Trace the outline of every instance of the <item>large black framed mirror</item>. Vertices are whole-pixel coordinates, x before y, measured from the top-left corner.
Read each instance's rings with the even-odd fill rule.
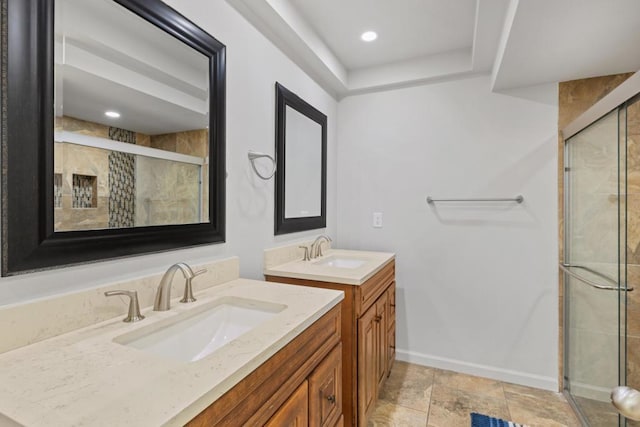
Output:
[[[327,164],[327,116],[280,84],[276,82],[276,160],[275,217],[275,235],[284,234],[326,227],[326,186]]]
[[[225,45],[160,0],[2,0],[2,276],[18,273],[225,241]]]

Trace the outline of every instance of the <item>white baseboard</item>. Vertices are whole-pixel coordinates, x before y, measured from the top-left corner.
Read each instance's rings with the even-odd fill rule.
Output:
[[[526,386],[558,392],[559,388],[557,378],[543,376],[489,366],[477,364],[436,356],[403,350],[396,350],[396,356],[397,360],[408,362],[420,365],[455,371],[458,372]]]

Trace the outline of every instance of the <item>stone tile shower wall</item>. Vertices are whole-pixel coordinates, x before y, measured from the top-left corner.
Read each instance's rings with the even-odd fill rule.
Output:
[[[109,171],[108,175],[109,187],[109,228],[127,228],[135,226],[135,217],[136,205],[135,201],[136,189],[136,178],[135,174],[136,166],[136,155],[112,151],[109,154]],[[109,138],[113,140],[132,144],[136,144],[136,133],[132,131],[111,127],[109,129]]]

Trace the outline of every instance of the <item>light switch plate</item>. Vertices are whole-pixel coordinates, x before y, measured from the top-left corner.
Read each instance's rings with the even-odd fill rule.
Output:
[[[373,215],[373,227],[376,228],[382,228],[383,224],[383,214],[380,212],[374,212]]]

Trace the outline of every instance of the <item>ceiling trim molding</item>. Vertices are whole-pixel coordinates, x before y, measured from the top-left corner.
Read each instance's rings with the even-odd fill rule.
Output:
[[[640,40],[640,34],[635,30],[640,23],[640,2],[636,0],[617,0],[615,5],[597,0],[586,0],[577,7],[570,0],[475,0],[475,20],[464,25],[473,25],[472,39],[467,49],[452,50],[364,68],[347,68],[315,29],[314,22],[307,22],[303,9],[298,8],[295,0],[226,0],[307,74],[336,99],[355,94],[423,84],[477,74],[490,73],[489,91],[523,97],[550,104],[552,91],[546,88],[538,93],[538,86],[563,81],[633,71],[640,68],[640,59],[634,53]],[[470,17],[474,3],[469,3],[466,16]]]
[[[347,90],[347,72],[330,50],[320,39],[311,28],[290,6],[285,4],[286,0],[225,0],[239,13],[332,96],[336,99]],[[290,20],[295,17],[296,24],[292,24],[286,20],[287,16]]]
[[[232,6],[332,96],[337,100],[350,95],[438,82],[482,74],[486,74],[491,72],[506,13],[506,5],[511,0],[476,0],[476,14],[473,41],[469,47],[376,66],[349,70],[345,67],[313,28],[298,11],[290,0],[225,0]]]
[[[496,87],[496,83],[504,57],[509,40],[510,35],[518,8],[519,4],[519,0],[509,0],[509,4],[504,21],[503,28],[494,63],[492,70],[491,83],[491,90],[495,91]]]
[[[426,83],[436,80],[441,80],[446,77],[463,75],[473,72],[471,65],[471,47],[435,55],[431,55],[406,61],[398,62],[379,66],[353,70],[349,72],[348,87],[348,94],[360,93]]]
[[[492,72],[498,50],[503,32],[505,20],[510,0],[476,0],[476,12],[473,43],[471,59],[471,65],[473,70],[479,72],[487,71]]]

